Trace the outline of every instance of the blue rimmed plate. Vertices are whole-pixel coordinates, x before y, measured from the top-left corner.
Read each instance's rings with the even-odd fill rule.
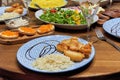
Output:
[[[50,71],[41,70],[37,69],[32,66],[33,61],[37,58],[39,58],[40,55],[46,55],[50,53],[56,53],[56,54],[58,53],[56,49],[56,45],[60,42],[65,39],[68,39],[72,37],[73,36],[58,35],[52,35],[50,36],[46,36],[34,39],[26,43],[20,47],[17,53],[17,59],[19,63],[23,66],[28,69],[36,72],[49,73],[59,73],[66,72],[70,71],[75,70],[82,67],[91,62],[94,57],[95,53],[95,50],[93,46],[92,45],[92,50],[90,55],[89,58],[87,58],[83,60],[80,62],[76,62],[70,67],[66,69],[59,71],[50,72]],[[85,44],[88,43],[86,40],[79,38],[79,41]]]
[[[103,29],[108,33],[111,35],[116,36],[114,37],[120,38],[120,18],[113,18],[115,19],[111,19],[107,21],[103,24]]]
[[[4,7],[0,7],[0,17],[4,12],[5,14],[5,9],[10,7],[8,6],[6,7],[5,5]],[[24,7],[23,12],[19,17],[24,16],[27,14],[27,9],[25,8]],[[9,19],[3,19],[5,20],[0,20],[0,22],[7,20]],[[10,19],[12,19],[11,17]]]

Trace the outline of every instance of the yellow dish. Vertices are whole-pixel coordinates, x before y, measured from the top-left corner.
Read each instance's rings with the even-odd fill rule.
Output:
[[[36,4],[41,8],[47,9],[50,8],[61,7],[66,5],[67,3],[67,1],[65,0],[32,0],[30,4],[30,7],[33,8],[38,8],[34,5]]]

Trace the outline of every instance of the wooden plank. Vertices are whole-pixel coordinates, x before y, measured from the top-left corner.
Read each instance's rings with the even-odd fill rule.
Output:
[[[54,33],[54,31],[50,31],[52,32],[48,32],[43,34],[36,33],[36,34],[32,36],[28,36],[26,35],[20,36],[16,39],[6,39],[0,38],[0,43],[3,44],[14,44],[23,43],[32,39],[44,36],[50,35]]]

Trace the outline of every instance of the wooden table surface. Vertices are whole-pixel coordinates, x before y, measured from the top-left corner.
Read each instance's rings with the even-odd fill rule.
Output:
[[[68,73],[58,74],[54,74],[54,75],[49,74],[37,73],[29,70],[23,67],[17,62],[16,58],[16,54],[18,50],[24,43],[24,42],[19,44],[9,45],[0,44],[0,75],[3,76],[10,78],[14,80],[48,80],[59,80],[64,79],[62,80],[71,79],[89,79],[93,78],[92,80],[97,78],[97,80],[102,79],[106,77],[108,78],[109,77],[112,75],[118,75],[120,72],[120,52],[116,50],[116,49],[106,42],[105,41],[97,40],[97,42],[93,44],[95,48],[95,56],[92,62],[82,68],[79,69]],[[86,34],[86,30],[68,30],[57,28],[56,27],[54,34],[55,35],[64,35],[77,36],[83,38]],[[107,37],[117,44],[119,47],[120,45],[120,39],[114,37],[104,32],[102,26],[98,25],[96,23],[92,25],[92,27],[101,29],[101,31],[103,31],[106,37]],[[35,21],[31,23],[33,24],[41,24],[41,22],[36,19],[34,15],[34,11],[30,11],[30,15],[32,20],[34,20]],[[119,5],[120,3],[115,3],[110,7],[112,8],[116,7],[116,8],[120,7]],[[0,23],[0,30],[2,30],[6,27],[4,23]],[[91,31],[92,36],[95,36],[96,38],[96,35],[94,31]]]

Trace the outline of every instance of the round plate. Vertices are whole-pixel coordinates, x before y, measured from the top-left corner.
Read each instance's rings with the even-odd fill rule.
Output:
[[[91,62],[94,57],[95,53],[95,50],[93,46],[92,45],[92,50],[90,55],[89,58],[84,59],[80,62],[76,62],[70,67],[64,70],[51,72],[49,71],[41,70],[37,69],[32,66],[32,62],[37,58],[39,58],[39,55],[42,54],[46,55],[50,53],[56,53],[63,54],[58,52],[57,53],[56,46],[57,44],[62,41],[62,40],[71,38],[73,36],[58,35],[52,35],[50,36],[46,36],[34,39],[26,43],[22,46],[20,47],[17,53],[17,59],[19,63],[23,66],[28,69],[36,72],[47,73],[58,73],[71,71],[82,67]],[[79,38],[79,41],[85,44],[88,43],[86,40]],[[46,46],[50,46],[53,48],[49,48],[49,52],[45,51],[48,50],[48,47],[46,50],[45,47]],[[44,52],[43,50],[44,48]],[[43,52],[45,53],[42,53]]]
[[[31,9],[38,10],[39,8],[36,7],[35,9],[34,7],[30,6],[30,4],[28,5],[30,9],[31,8]],[[68,2],[67,0],[64,0],[65,1],[65,5],[59,7],[63,7],[66,6]],[[31,2],[30,3],[31,3]]]
[[[120,18],[113,18],[115,19],[111,19],[107,21],[103,24],[103,29],[108,33],[118,38],[120,38]]]
[[[10,6],[6,7],[0,7],[0,14],[1,16],[4,12],[5,14],[5,9],[9,7]],[[20,17],[26,15],[27,13],[27,9],[25,8],[24,7],[23,12],[20,16]],[[4,19],[6,20],[0,20],[0,22],[7,20],[9,19]],[[11,19],[12,19],[12,18],[11,17]]]
[[[40,17],[43,13],[44,15],[43,10],[39,10],[35,12],[35,17],[39,20],[46,23],[50,23],[55,25],[55,27],[57,27],[65,29],[78,30],[79,29],[83,30],[81,29],[86,29],[87,28],[87,24],[76,25],[72,24],[59,24],[45,21],[41,19],[40,18]],[[97,22],[98,20],[98,16],[96,14],[93,19],[93,23]]]

